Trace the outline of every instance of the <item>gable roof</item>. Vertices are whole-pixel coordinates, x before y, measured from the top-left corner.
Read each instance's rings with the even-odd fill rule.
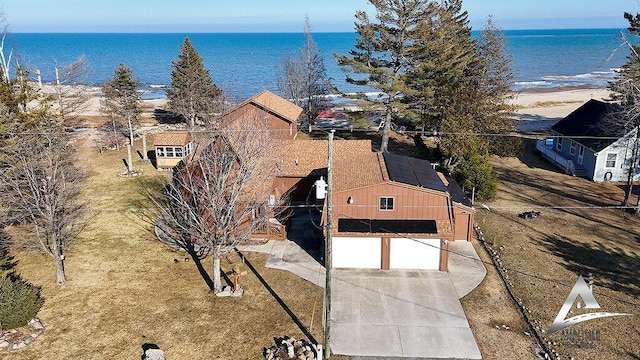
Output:
[[[560,121],[550,128],[563,136],[570,138],[595,152],[599,152],[613,143],[633,129],[625,129],[623,124],[615,124],[614,115],[622,110],[621,105],[591,99]]]
[[[389,175],[389,179],[396,182],[444,192],[449,191],[434,169],[429,161],[390,153],[383,153],[384,161]]]
[[[188,132],[184,131],[174,131],[172,132],[165,132],[157,133],[154,138],[154,146],[183,146],[187,144],[191,141],[191,137]]]
[[[239,109],[244,107],[249,104],[252,104],[264,110],[272,113],[289,123],[296,122],[302,111],[302,108],[266,90],[264,90],[230,109],[225,115],[229,115]]]

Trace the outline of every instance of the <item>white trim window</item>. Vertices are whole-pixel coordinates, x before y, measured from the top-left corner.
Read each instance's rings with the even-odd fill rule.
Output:
[[[556,137],[556,148],[559,152],[560,151],[562,150],[562,146],[563,138],[561,137]]]
[[[165,148],[163,147],[157,147],[156,150],[156,157],[159,158],[164,158],[166,156],[165,153]]]
[[[394,209],[394,198],[392,197],[380,197],[379,200],[379,210],[384,211],[393,211]]]
[[[572,155],[575,155],[576,153],[576,149],[577,145],[575,141],[571,140],[570,145],[569,153]]]
[[[617,153],[606,153],[605,166],[605,168],[614,168],[616,167],[617,157]]]

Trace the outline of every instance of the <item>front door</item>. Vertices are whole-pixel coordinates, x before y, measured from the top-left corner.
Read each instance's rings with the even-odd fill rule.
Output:
[[[579,165],[581,165],[583,164],[584,154],[584,146],[580,145],[579,146],[578,161],[577,161]]]

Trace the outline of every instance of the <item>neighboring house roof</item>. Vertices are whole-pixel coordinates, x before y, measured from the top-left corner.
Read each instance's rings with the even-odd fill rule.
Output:
[[[175,131],[171,132],[165,132],[157,133],[154,138],[154,146],[182,146],[188,144],[191,140],[189,133],[185,131]]]
[[[229,110],[225,115],[229,115],[239,109],[244,107],[249,104],[255,105],[265,110],[273,113],[289,123],[296,122],[302,111],[302,108],[266,90],[265,90],[242,102]]]
[[[591,99],[580,107],[554,125],[552,129],[563,136],[570,138],[595,152],[601,151],[631,131],[633,129],[625,129],[624,124],[620,124],[614,119],[614,115],[620,112],[622,108],[620,105]]]
[[[389,176],[389,180],[401,183],[439,191],[447,192],[448,189],[433,168],[429,161],[423,160],[402,155],[387,153],[383,153],[384,160]]]

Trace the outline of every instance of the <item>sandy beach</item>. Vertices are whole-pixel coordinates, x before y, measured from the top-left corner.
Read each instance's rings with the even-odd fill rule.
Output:
[[[590,99],[603,100],[609,98],[609,90],[602,88],[592,88],[580,89],[571,88],[567,89],[530,89],[516,93],[509,102],[516,107],[516,118],[519,122],[520,130],[526,132],[537,132],[547,130],[559,120],[566,116]],[[94,89],[87,108],[82,113],[86,116],[100,116],[100,97],[99,92]],[[167,99],[146,99],[141,102],[146,116],[150,116],[154,109],[165,109]]]
[[[609,98],[609,90],[602,88],[588,88],[586,89],[532,89],[523,91],[515,94],[510,103],[516,107],[516,119],[520,121],[519,126],[520,130],[524,132],[535,132],[547,130],[558,121],[566,116],[586,102],[591,99],[604,100]]]

